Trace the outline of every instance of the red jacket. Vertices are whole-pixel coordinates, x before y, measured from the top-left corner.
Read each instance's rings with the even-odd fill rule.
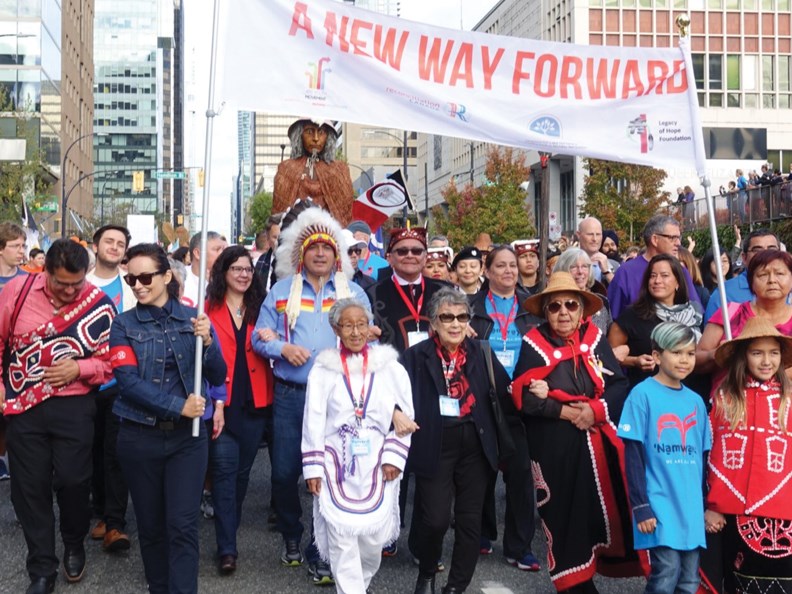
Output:
[[[206,312],[212,323],[220,342],[220,346],[228,369],[225,381],[227,393],[226,406],[230,405],[233,397],[233,382],[234,364],[237,354],[235,331],[228,308],[224,304],[213,308],[207,303]],[[254,329],[254,325],[248,324],[245,345],[245,352],[253,394],[253,400],[256,408],[261,408],[271,405],[273,400],[273,379],[271,367],[268,360],[255,352],[251,345],[251,335]]]

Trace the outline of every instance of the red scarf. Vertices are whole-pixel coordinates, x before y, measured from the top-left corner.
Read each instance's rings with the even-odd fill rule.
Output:
[[[448,388],[446,396],[454,399],[460,401],[460,418],[469,415],[475,405],[476,399],[470,388],[469,383],[463,371],[466,360],[466,350],[463,342],[456,351],[453,357],[435,336],[434,338],[437,356],[441,360],[444,371],[445,378]]]

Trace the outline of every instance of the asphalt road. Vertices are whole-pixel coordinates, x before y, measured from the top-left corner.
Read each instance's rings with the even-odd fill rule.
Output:
[[[305,567],[285,568],[279,562],[282,540],[279,534],[268,530],[266,521],[270,494],[269,477],[269,461],[265,450],[261,450],[254,466],[238,539],[239,556],[237,573],[229,577],[220,577],[216,571],[213,521],[201,520],[201,561],[198,591],[209,594],[334,592],[334,588],[320,588],[313,585]],[[134,512],[130,503],[128,517],[132,548],[128,553],[111,555],[103,552],[99,542],[87,541],[88,561],[85,576],[79,584],[70,585],[59,575],[56,592],[75,594],[132,594],[145,593],[146,589],[136,534]],[[555,591],[545,570],[535,573],[522,572],[505,563],[500,542],[495,542],[493,555],[480,557],[474,579],[467,592],[477,594],[550,593]],[[10,500],[9,481],[0,483],[0,592],[23,594],[29,582],[25,569],[26,547],[21,529],[15,520]],[[380,571],[371,584],[375,594],[413,592],[417,570],[407,551],[407,531],[403,530],[399,543],[399,555],[384,559]],[[642,579],[617,580],[596,578],[601,593],[640,594],[645,584]],[[545,547],[541,533],[537,532],[533,549],[541,561],[545,560]],[[504,502],[503,485],[499,480],[497,495],[498,515],[502,523]],[[444,549],[444,560],[449,563],[453,537],[450,531]],[[310,515],[310,495],[303,492],[303,509]],[[438,575],[438,591],[445,582],[445,573]]]

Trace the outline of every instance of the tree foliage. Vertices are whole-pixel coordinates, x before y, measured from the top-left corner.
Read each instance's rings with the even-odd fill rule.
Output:
[[[448,208],[434,207],[433,216],[437,231],[448,237],[453,246],[472,245],[479,233],[488,232],[496,244],[535,236],[535,228],[526,194],[519,186],[529,179],[530,171],[525,162],[525,158],[510,148],[495,147],[488,153],[485,173],[487,181],[484,185],[477,187],[467,184],[460,190],[453,180],[441,191]]]
[[[669,198],[669,193],[660,190],[667,175],[664,170],[638,165],[594,159],[584,159],[584,165],[591,173],[585,177],[580,213],[584,216],[594,216],[602,222],[603,228],[616,230],[621,239],[634,242],[640,238],[640,233],[647,220],[652,217]]]
[[[35,127],[29,112],[14,105],[5,89],[0,88],[0,117],[12,119],[15,130],[15,138],[26,140],[26,155],[24,161],[0,161],[0,220],[20,221],[23,201],[33,203],[36,196],[47,193],[49,186],[45,176],[46,166],[35,133]]]
[[[249,222],[245,234],[249,236],[254,236],[265,228],[266,222],[270,216],[272,211],[273,198],[271,192],[261,192],[251,197],[248,204],[248,218]]]

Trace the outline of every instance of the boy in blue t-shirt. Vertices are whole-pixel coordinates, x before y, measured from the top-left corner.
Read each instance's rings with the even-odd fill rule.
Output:
[[[635,386],[628,397],[621,416],[618,431],[625,444],[627,481],[634,520],[634,534],[635,548],[649,550],[652,570],[644,594],[677,593],[695,593],[699,585],[698,570],[700,549],[705,547],[704,505],[703,488],[705,464],[705,452],[711,450],[711,435],[706,407],[701,397],[680,383],[692,372],[695,365],[696,335],[689,327],[675,322],[665,322],[656,326],[651,335],[653,357],[658,369],[657,374]]]

